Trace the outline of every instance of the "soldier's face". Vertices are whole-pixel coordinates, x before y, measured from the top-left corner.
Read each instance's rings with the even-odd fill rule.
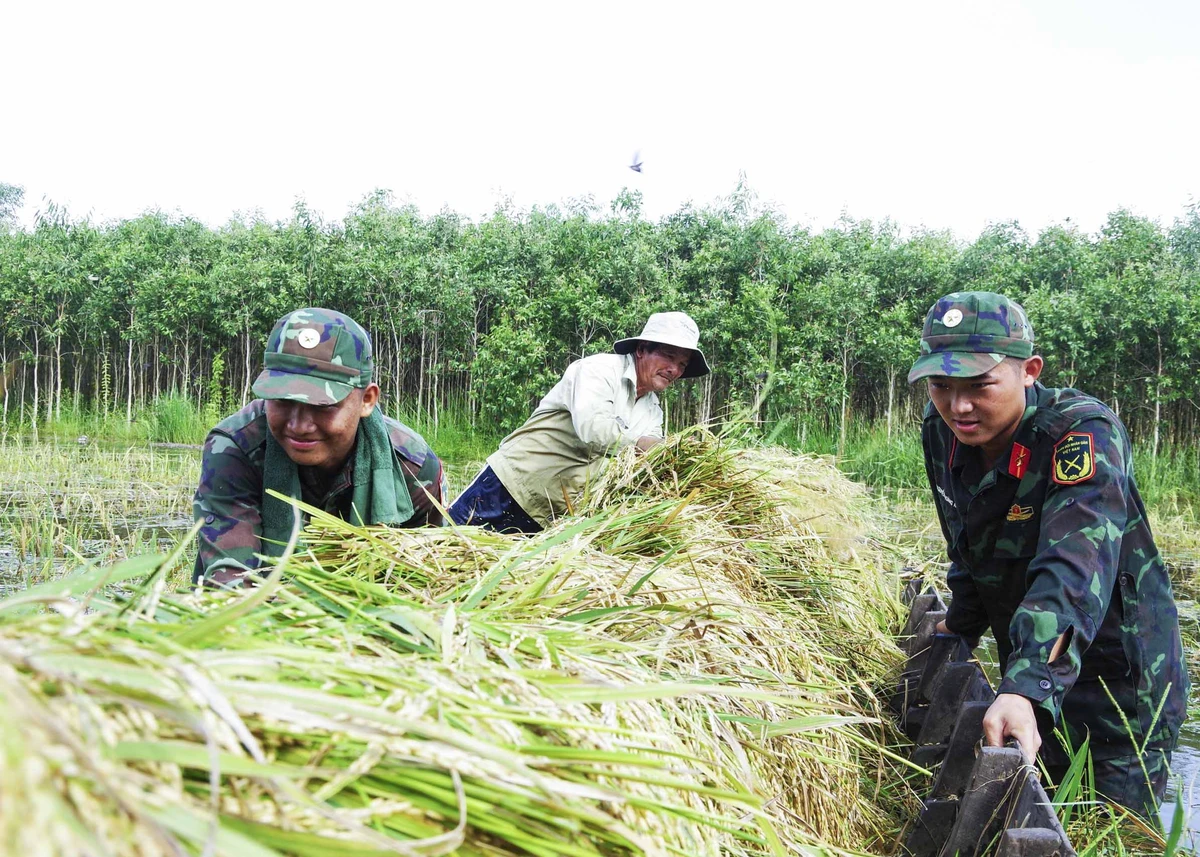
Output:
[[[379,388],[375,383],[362,390],[354,390],[337,405],[317,406],[285,400],[267,400],[265,407],[269,430],[291,460],[299,466],[313,467],[324,473],[332,473],[341,468],[353,447],[360,420],[370,415],[378,400]]]
[[[986,374],[969,378],[954,378],[943,376],[931,376],[928,381],[929,394],[935,408],[960,442],[967,445],[982,447],[986,456],[995,457],[1006,451],[1021,421],[1025,407],[1025,389],[1033,385],[1042,370],[1042,359],[1036,356],[1023,361],[1006,361]]]

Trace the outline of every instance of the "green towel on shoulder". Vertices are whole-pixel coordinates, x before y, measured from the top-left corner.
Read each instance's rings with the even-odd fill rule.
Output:
[[[401,525],[408,521],[415,512],[398,456],[392,446],[387,428],[379,408],[375,408],[369,417],[360,421],[357,433],[353,477],[351,522],[355,525]],[[263,480],[264,493],[262,507],[262,546],[260,552],[269,556],[281,556],[291,534],[293,519],[293,505],[265,493],[271,488],[289,497],[300,499],[302,494],[298,467],[268,431]]]

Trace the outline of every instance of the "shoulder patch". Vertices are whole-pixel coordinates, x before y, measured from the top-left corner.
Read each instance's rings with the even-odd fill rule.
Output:
[[[1083,482],[1093,477],[1096,471],[1093,433],[1072,431],[1066,434],[1054,447],[1052,467],[1052,476],[1055,483],[1062,485],[1070,485]]]

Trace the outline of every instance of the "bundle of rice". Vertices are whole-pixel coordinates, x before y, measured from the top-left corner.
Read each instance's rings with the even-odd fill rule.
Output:
[[[849,485],[819,460],[724,450],[695,434],[641,459],[617,459],[577,517],[529,540],[465,529],[415,531],[357,528],[316,513],[302,549],[253,593],[171,597],[162,586],[167,563],[145,559],[0,601],[0,835],[8,853],[41,854],[536,854],[541,855],[858,853],[886,848],[903,794],[900,761],[884,748],[893,738],[869,689],[900,659],[885,635],[898,610],[875,558],[853,555],[861,531]],[[144,574],[148,562],[158,569],[132,596],[78,600],[99,581]],[[35,603],[50,603],[57,610],[28,615]],[[819,522],[843,539],[821,538]]]

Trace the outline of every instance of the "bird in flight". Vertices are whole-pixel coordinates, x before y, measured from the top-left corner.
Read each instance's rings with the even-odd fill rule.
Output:
[[[632,164],[631,162],[630,169],[641,174],[643,164],[639,150],[634,153]]]

